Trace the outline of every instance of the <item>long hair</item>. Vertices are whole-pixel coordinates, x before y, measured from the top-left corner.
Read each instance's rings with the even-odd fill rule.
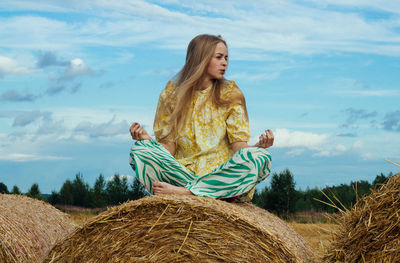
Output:
[[[190,107],[196,90],[200,90],[207,74],[207,68],[215,52],[216,47],[218,43],[222,43],[227,47],[225,40],[220,36],[201,34],[192,39],[188,46],[185,64],[176,77],[175,83],[176,89],[175,93],[176,105],[169,119],[172,128],[164,138],[168,137],[169,135],[173,136],[174,141],[177,139],[179,131],[183,128],[190,114]],[[223,87],[227,82],[226,78],[212,80],[212,87],[208,98],[218,107],[224,107],[236,104],[243,105],[247,118],[247,110],[243,94],[234,94],[225,99],[221,98],[221,91]]]

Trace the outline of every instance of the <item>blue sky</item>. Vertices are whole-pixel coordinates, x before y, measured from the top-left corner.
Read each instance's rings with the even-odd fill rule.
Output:
[[[270,149],[273,157],[273,173],[288,168],[292,171],[298,188],[348,183],[352,180],[373,180],[378,173],[397,172],[398,168],[383,159],[400,162],[400,91],[399,87],[400,55],[400,1],[387,1],[339,0],[267,1],[185,1],[22,1],[0,1],[0,180],[10,188],[15,184],[24,192],[34,183],[38,183],[43,193],[59,190],[65,179],[73,179],[79,171],[91,185],[101,172],[107,179],[116,173],[129,176],[134,175],[128,163],[129,150],[132,143],[128,130],[133,120],[142,123],[151,132],[158,96],[168,80],[176,74],[184,63],[186,46],[193,37],[202,33],[221,34],[228,43],[230,62],[226,78],[235,80],[245,95],[248,106],[253,143],[264,128],[272,128],[276,137],[275,146]]]

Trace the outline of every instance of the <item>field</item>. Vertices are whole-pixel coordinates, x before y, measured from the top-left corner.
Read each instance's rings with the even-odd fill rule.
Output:
[[[317,257],[321,257],[323,254],[325,249],[329,243],[329,240],[331,240],[331,232],[337,228],[337,225],[332,223],[323,223],[319,222],[313,223],[300,223],[293,221],[287,222],[298,234],[304,238],[304,239],[312,249],[314,253]],[[88,220],[94,216],[94,213],[80,212],[70,212],[69,214],[76,224],[82,225]]]
[[[325,250],[331,239],[331,233],[337,228],[337,224],[325,223],[304,223],[306,224],[300,223],[290,222],[289,224],[308,244],[312,249],[314,253],[317,257],[321,257],[324,253]]]

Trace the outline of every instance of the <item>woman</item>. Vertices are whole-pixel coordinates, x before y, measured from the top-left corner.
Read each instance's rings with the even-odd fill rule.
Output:
[[[218,198],[250,201],[256,185],[269,175],[271,159],[270,154],[265,149],[273,145],[274,137],[271,130],[267,130],[259,137],[259,141],[253,146],[247,145],[250,135],[247,111],[243,94],[233,81],[227,81],[224,77],[228,64],[228,54],[226,42],[219,36],[207,35],[199,35],[190,42],[188,47],[185,65],[174,80],[168,82],[166,87],[161,93],[159,100],[154,123],[154,129],[156,140],[152,139],[139,123],[135,122],[130,128],[131,137],[136,141],[131,150],[130,157],[130,164],[135,171],[138,179],[146,188],[150,192],[156,194],[177,194],[207,196]]]

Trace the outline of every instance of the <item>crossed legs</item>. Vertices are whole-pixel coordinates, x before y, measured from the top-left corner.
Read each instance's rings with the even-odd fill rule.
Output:
[[[132,148],[130,155],[130,164],[135,171],[137,177],[150,193],[159,194],[174,194],[189,195],[208,196],[216,198],[228,198],[242,195],[251,190],[256,184],[260,182],[268,176],[270,172],[271,157],[265,149],[256,147],[240,149],[232,158],[210,173],[199,177],[190,172],[175,159],[162,145],[155,141],[151,140],[143,140],[136,142]]]

